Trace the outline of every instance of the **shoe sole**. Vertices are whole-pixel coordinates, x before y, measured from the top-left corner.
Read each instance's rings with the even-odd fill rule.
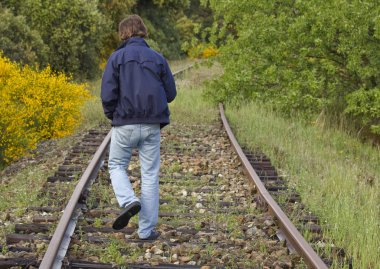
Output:
[[[128,225],[130,219],[135,215],[141,210],[141,204],[138,202],[133,202],[117,217],[113,224],[113,229],[118,230],[122,229],[126,226]]]

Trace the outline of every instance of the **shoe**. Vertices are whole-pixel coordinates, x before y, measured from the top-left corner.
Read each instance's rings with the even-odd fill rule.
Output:
[[[113,224],[113,229],[118,230],[119,230],[123,228],[128,225],[130,219],[140,211],[141,207],[141,206],[140,202],[136,201],[134,202],[133,202],[126,207],[116,219]]]
[[[141,240],[155,240],[160,236],[160,232],[155,231],[157,230],[152,230],[150,234],[147,238],[141,238]]]

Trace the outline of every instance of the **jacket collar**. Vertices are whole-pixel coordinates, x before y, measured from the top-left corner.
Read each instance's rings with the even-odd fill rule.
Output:
[[[119,50],[127,46],[127,45],[136,46],[144,46],[149,48],[149,46],[144,39],[145,38],[137,37],[131,37],[120,45],[116,50]]]

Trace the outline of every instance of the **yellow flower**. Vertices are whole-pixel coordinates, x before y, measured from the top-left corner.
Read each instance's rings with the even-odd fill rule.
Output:
[[[0,130],[2,130],[0,137],[0,161],[9,162],[20,157],[28,151],[36,147],[36,144],[42,139],[56,138],[71,134],[80,122],[81,118],[80,108],[86,100],[90,99],[90,93],[88,92],[86,84],[76,84],[71,82],[71,77],[62,73],[54,74],[49,67],[41,71],[37,71],[27,66],[20,68],[17,64],[12,62],[0,54]]]

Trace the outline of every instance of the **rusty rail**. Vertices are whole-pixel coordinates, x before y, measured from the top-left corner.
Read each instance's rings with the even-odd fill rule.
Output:
[[[72,219],[77,209],[77,205],[79,200],[85,189],[89,184],[90,180],[96,177],[102,162],[104,160],[108,147],[110,143],[111,135],[111,130],[105,138],[102,143],[99,147],[90,163],[81,177],[67,205],[50,242],[47,250],[42,260],[39,269],[49,269],[57,267],[55,265],[57,257],[58,252],[61,246],[62,241]],[[174,73],[173,72],[173,76],[177,76],[190,69],[194,66],[190,65]]]
[[[97,174],[101,164],[101,162],[104,158],[109,144],[111,135],[111,131],[110,131],[96,152],[88,167],[86,169],[76,187],[67,205],[61,218],[50,242],[47,250],[41,263],[39,268],[45,269],[49,269],[53,268],[54,263],[64,235],[67,228],[74,212],[76,210],[78,201],[82,194],[90,179],[94,178]]]
[[[232,144],[234,149],[238,155],[247,173],[248,177],[252,180],[261,196],[265,201],[270,211],[278,220],[280,228],[284,234],[288,242],[294,247],[298,254],[302,257],[309,268],[324,269],[328,268],[319,256],[315,252],[288,218],[275,201],[265,187],[251,165],[249,161],[243,152],[232,131],[224,114],[224,109],[221,103],[219,107],[221,118],[225,129]]]

